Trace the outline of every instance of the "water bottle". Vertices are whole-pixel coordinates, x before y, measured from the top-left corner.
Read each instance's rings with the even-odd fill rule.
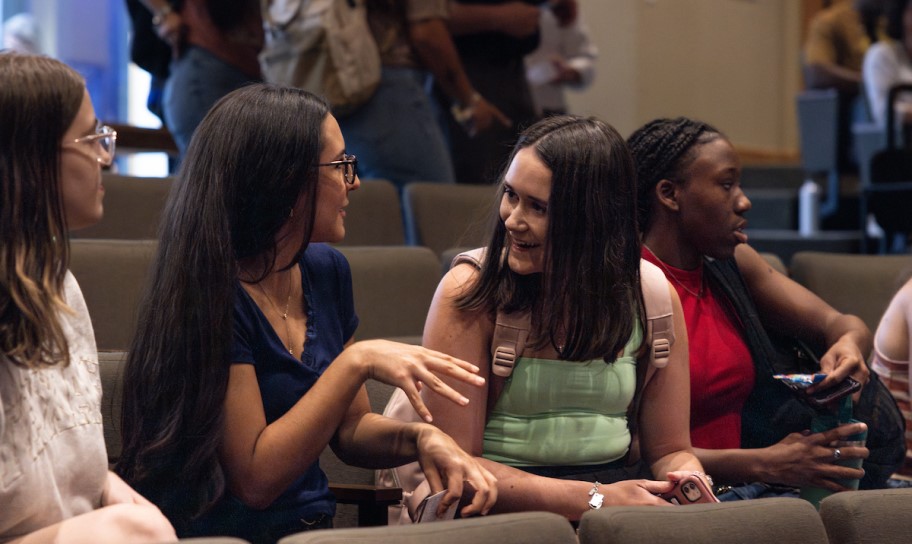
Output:
[[[819,197],[820,189],[817,183],[813,179],[807,178],[799,189],[799,199],[798,197],[799,211],[798,215],[799,223],[799,234],[803,236],[811,236],[815,234],[819,231]]]

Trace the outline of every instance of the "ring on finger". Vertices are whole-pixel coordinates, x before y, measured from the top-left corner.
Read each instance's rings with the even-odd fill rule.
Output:
[[[842,454],[840,449],[839,448],[835,448],[833,452],[833,456],[834,460],[838,460],[841,458]]]

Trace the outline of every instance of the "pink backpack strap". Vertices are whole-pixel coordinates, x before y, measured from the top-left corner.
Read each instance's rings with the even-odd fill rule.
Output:
[[[671,347],[675,340],[673,320],[673,307],[667,279],[660,269],[648,261],[641,259],[640,264],[640,280],[647,320],[646,339],[650,346],[650,363],[657,368],[663,368],[667,366]]]
[[[523,352],[531,326],[531,318],[528,312],[521,312],[506,313],[498,310],[491,346],[492,364],[492,373],[503,378],[510,377],[516,361]],[[453,261],[453,266],[463,263],[469,263],[480,269],[485,257],[486,248],[478,248],[457,255]]]

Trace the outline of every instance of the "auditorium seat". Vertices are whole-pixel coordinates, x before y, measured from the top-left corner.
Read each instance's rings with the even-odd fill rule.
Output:
[[[792,279],[803,285],[841,312],[855,315],[861,318],[871,330],[875,330],[892,297],[901,285],[903,272],[912,272],[912,255],[878,255],[811,252],[798,252],[792,256],[789,269]]]
[[[71,232],[71,238],[112,239],[156,239],[160,218],[174,178],[149,178],[119,175],[105,172],[101,180],[105,189],[103,218],[95,225]]]
[[[912,510],[912,488],[852,491],[833,494],[820,502],[820,513],[831,544],[882,543],[904,543],[912,542],[912,524],[909,519],[909,514]]]
[[[668,507],[642,506],[608,506],[586,512],[582,517],[579,530],[579,544],[654,544],[659,543],[700,544],[782,543],[827,544],[827,534],[817,511],[809,502],[796,498],[769,498],[718,503]]]
[[[345,239],[336,245],[354,246],[381,245],[405,245],[405,238],[400,198],[396,186],[387,180],[379,179],[363,179],[358,189],[349,193],[349,204],[346,209],[345,226]]]
[[[408,243],[428,247],[434,251],[438,256],[450,248],[461,246],[477,247],[484,244],[484,237],[495,201],[496,187],[488,185],[469,185],[413,182],[405,186],[403,192],[403,208]]]
[[[138,306],[158,244],[156,240],[73,239],[70,245],[70,269],[81,287],[93,325],[98,350],[125,350],[129,348],[135,328]]]
[[[446,521],[398,526],[302,532],[281,539],[278,544],[347,544],[351,543],[394,544],[576,544],[577,540],[573,528],[563,516],[547,512],[524,512],[502,514]]]
[[[343,246],[338,248],[344,254],[351,265],[355,307],[361,321],[355,335],[358,340],[377,338],[394,339],[416,344],[420,343],[426,316],[440,277],[440,264],[437,256],[428,248],[412,246]]]

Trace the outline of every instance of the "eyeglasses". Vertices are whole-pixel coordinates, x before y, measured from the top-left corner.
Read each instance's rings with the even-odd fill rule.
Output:
[[[357,173],[357,159],[355,155],[349,155],[345,154],[341,160],[333,161],[325,163],[318,163],[317,166],[334,166],[338,167],[340,166],[344,167],[344,171],[343,176],[346,183],[353,186]]]
[[[110,166],[113,161],[117,134],[115,130],[109,126],[98,124],[95,133],[72,140],[71,144],[87,144],[93,147],[96,154],[96,160],[104,166]]]

